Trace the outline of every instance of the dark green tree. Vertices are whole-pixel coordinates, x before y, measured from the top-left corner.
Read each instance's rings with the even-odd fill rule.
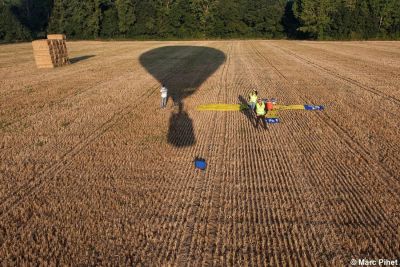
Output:
[[[249,32],[249,30],[243,19],[244,15],[243,9],[243,5],[241,5],[241,1],[237,0],[221,0],[213,6],[212,12],[214,13],[211,23],[212,26],[209,29],[209,36],[214,37],[235,37],[246,36]]]
[[[310,0],[296,0],[293,6],[294,13],[300,22],[300,27],[297,29],[307,34],[312,38],[319,39],[325,39],[328,37],[327,32],[329,32],[332,19],[332,14],[334,14],[335,8],[334,0],[322,0],[318,1]]]
[[[170,13],[170,27],[172,31],[173,36],[180,38],[196,37],[200,37],[202,29],[199,27],[200,23],[200,18],[198,13],[200,6],[198,6],[198,2],[190,0],[178,0],[172,5],[172,9]]]
[[[100,28],[100,36],[104,38],[113,38],[118,37],[120,33],[119,30],[119,26],[117,22],[119,21],[117,8],[114,2],[110,0],[110,1],[106,2],[101,5],[102,14],[102,18]]]
[[[0,41],[19,41],[45,37],[46,33],[65,33],[70,38],[82,39],[105,38],[243,38],[251,37],[264,38],[345,39],[400,38],[400,0],[236,0],[73,0],[0,0]]]
[[[116,8],[118,16],[118,24],[119,32],[124,36],[131,32],[136,20],[135,11],[135,4],[136,4],[135,0],[116,0],[115,3]]]
[[[51,33],[64,33],[64,7],[63,0],[54,0],[54,3],[50,20],[48,28],[48,32]]]
[[[157,37],[158,32],[157,23],[158,7],[160,7],[160,2],[156,0],[148,0],[146,1],[138,1],[136,4],[136,22],[133,28],[132,34],[135,36],[146,37]]]
[[[284,28],[285,35],[289,38],[292,39],[301,38],[299,39],[304,39],[306,36],[297,29],[301,26],[299,21],[296,17],[293,11],[293,7],[294,1],[292,0],[287,2],[285,7],[285,11],[281,21]]]
[[[332,14],[332,20],[330,25],[330,29],[327,33],[327,35],[334,39],[342,40],[343,39],[349,39],[351,38],[352,26],[352,18],[354,10],[347,4],[346,0],[342,0],[337,3],[337,7],[336,11]]]
[[[21,21],[21,17],[19,13],[19,10],[21,2],[19,1],[0,1],[0,41],[10,42],[15,41],[30,40],[32,37],[30,30],[26,27],[25,27],[23,22]]]

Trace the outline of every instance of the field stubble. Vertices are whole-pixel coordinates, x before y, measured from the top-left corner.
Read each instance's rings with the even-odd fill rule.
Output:
[[[73,42],[68,44],[71,58],[92,55],[67,67],[49,71],[35,70],[29,44],[0,46],[0,93],[0,160],[0,257],[6,265],[13,263],[104,264],[144,264],[285,265],[347,265],[352,258],[396,258],[400,250],[400,194],[399,119],[400,105],[399,80],[400,44],[396,42],[342,43],[267,41],[205,41],[201,42]],[[194,111],[196,105],[210,103],[241,103],[252,88],[257,88],[261,96],[278,98],[283,103],[326,104],[326,111],[319,113],[282,112],[282,123],[266,130],[254,129],[252,117],[246,112],[215,113]],[[194,145],[177,147],[168,142],[169,123],[177,108],[159,111],[159,81],[150,74],[155,67],[165,81],[191,88],[203,80],[193,93],[185,98],[182,127],[193,127]],[[157,63],[144,67],[138,60],[145,52],[164,46],[183,46],[166,54],[160,54]],[[208,49],[191,49],[190,45],[216,49],[225,53],[225,61],[214,73],[205,78],[214,59]],[[208,159],[209,169],[205,172],[193,172],[192,161],[197,155]]]

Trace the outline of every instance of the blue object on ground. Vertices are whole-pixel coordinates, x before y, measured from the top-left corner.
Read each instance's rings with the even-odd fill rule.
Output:
[[[317,106],[313,105],[304,105],[305,110],[324,110],[324,106],[320,105],[315,105]]]
[[[266,118],[266,120],[265,121],[270,124],[273,124],[280,123],[280,122],[279,118]]]
[[[202,170],[205,170],[207,168],[207,164],[205,160],[203,159],[201,159],[197,158],[196,160],[195,158],[194,165],[195,163],[195,168]]]

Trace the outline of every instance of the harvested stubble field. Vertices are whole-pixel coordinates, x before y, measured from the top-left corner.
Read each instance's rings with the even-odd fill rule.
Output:
[[[280,41],[201,41],[197,42],[69,42],[68,49],[73,65],[51,70],[36,70],[31,44],[0,45],[0,260],[3,265],[23,264],[114,265],[270,265],[274,266],[295,265],[348,265],[351,259],[396,259],[400,254],[400,42],[302,42]],[[282,123],[270,126],[268,130],[254,129],[252,118],[245,112],[201,112],[194,110],[197,105],[211,103],[240,103],[254,87],[264,97],[275,97],[285,104],[323,104],[327,109],[323,112],[281,112]],[[164,111],[159,109],[159,82],[165,83],[182,102],[181,109],[170,105]],[[193,159],[197,156],[206,158],[209,166],[206,172],[194,172]]]

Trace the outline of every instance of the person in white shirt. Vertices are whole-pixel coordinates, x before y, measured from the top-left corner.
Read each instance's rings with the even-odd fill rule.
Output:
[[[167,102],[168,93],[168,89],[164,86],[166,85],[162,85],[162,87],[160,91],[161,93],[161,108],[166,108]]]

